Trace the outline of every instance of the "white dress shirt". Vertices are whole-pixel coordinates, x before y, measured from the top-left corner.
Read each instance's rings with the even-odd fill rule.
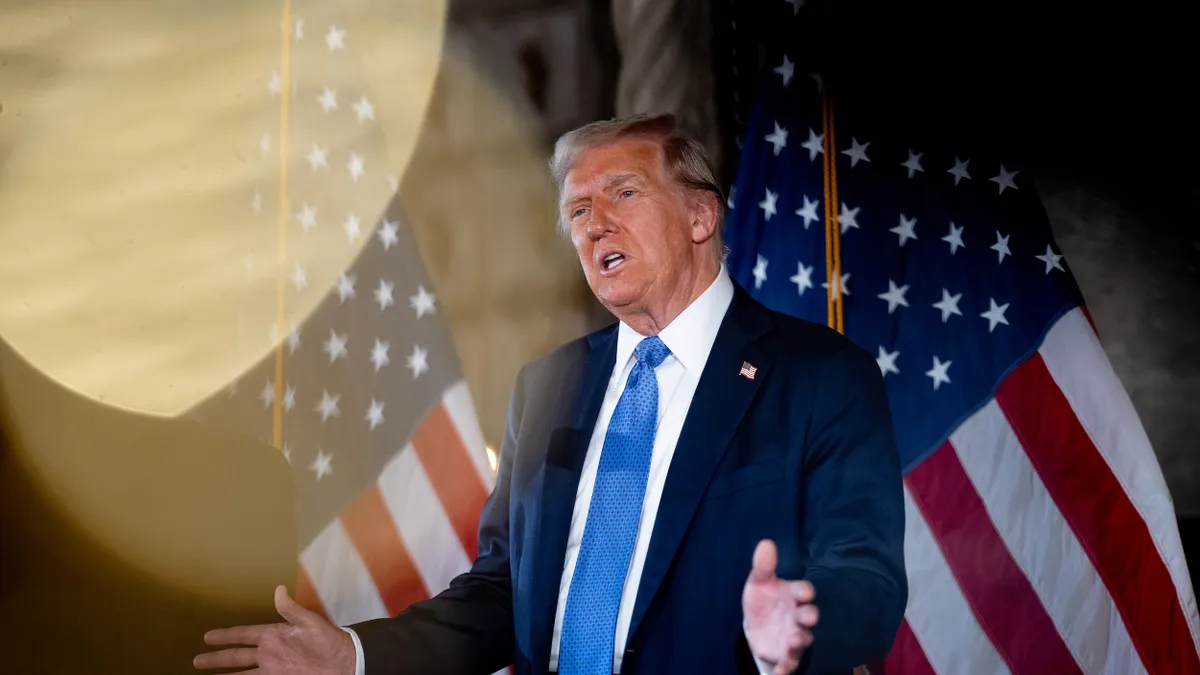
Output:
[[[671,352],[655,370],[659,388],[658,424],[652,452],[640,523],[618,612],[614,645],[614,673],[619,673],[641,576],[666,478],[686,416],[724,316],[732,301],[734,287],[723,265],[716,278],[705,291],[657,335]],[[552,637],[549,670],[557,672],[561,629],[567,599],[585,527],[598,467],[608,426],[636,359],[634,349],[644,337],[622,321],[618,328],[616,359],[583,464],[572,515]],[[363,654],[358,637],[350,630],[357,653],[356,675],[364,675]],[[771,668],[761,661],[757,663],[761,673],[771,673]]]

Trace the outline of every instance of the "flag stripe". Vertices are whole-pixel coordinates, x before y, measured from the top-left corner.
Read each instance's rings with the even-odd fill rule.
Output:
[[[306,608],[328,619],[328,614],[318,595],[310,577],[302,561],[298,561],[296,586],[294,596],[297,603]]]
[[[358,552],[375,585],[389,616],[394,616],[410,604],[429,597],[429,593],[408,549],[398,534],[395,522],[377,483],[344,511],[341,517],[342,525]]]
[[[338,625],[345,625],[364,620],[386,616],[386,609],[371,577],[357,550],[343,528],[340,521],[335,519],[317,535],[313,541],[301,554],[302,562],[307,569],[318,597],[326,608],[331,621]]]
[[[1039,351],[1049,372],[1092,442],[1148,528],[1150,536],[1174,583],[1174,593],[1182,608],[1191,638],[1192,649],[1200,653],[1200,618],[1169,492],[1152,447],[1132,404],[1105,355],[1088,317],[1079,309],[1065,316],[1051,329]]]
[[[1033,467],[995,400],[963,422],[950,438],[962,466],[1014,560],[1023,571],[1083,672],[1116,675],[1143,675],[1145,671],[1109,593]]]
[[[464,551],[453,525],[442,508],[415,452],[411,446],[403,449],[385,468],[380,478],[380,486],[389,523],[394,521],[405,544],[412,555],[412,561],[424,581],[424,587],[432,595],[445,589],[454,577],[468,570],[471,563]]]
[[[439,403],[430,413],[414,434],[412,444],[437,497],[450,520],[461,544],[470,559],[474,559],[477,552],[477,530],[480,514],[488,494],[482,481],[478,479],[476,471],[460,436],[443,404]]]
[[[908,602],[905,617],[917,641],[924,645],[954,645],[954,649],[941,648],[925,651],[926,656],[934,671],[942,675],[957,675],[963,673],[974,675],[1006,675],[1010,671],[978,624],[948,566],[922,514],[905,486],[905,557],[909,588]]]
[[[479,477],[486,489],[490,491],[494,484],[494,473],[487,457],[485,441],[467,384],[464,380],[459,380],[448,389],[443,398],[445,408],[466,449]]]
[[[996,398],[1036,470],[1110,591],[1149,673],[1200,673],[1200,664],[1170,576],[1143,521],[1092,442],[1050,374],[1040,354],[1036,354],[1017,368],[999,387]]]
[[[907,620],[903,620],[900,625],[892,648],[884,662],[882,668],[869,668],[870,675],[936,675]]]
[[[1059,673],[1063,674],[1082,673],[1024,574],[1014,561],[990,519],[987,511],[962,467],[953,447],[948,442],[905,477],[912,498],[921,510],[976,618],[1014,674]]]

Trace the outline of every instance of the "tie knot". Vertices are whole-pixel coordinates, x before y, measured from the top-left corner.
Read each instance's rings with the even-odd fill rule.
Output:
[[[657,368],[670,353],[670,349],[656,336],[652,336],[642,340],[635,348],[636,355],[639,362],[652,369]]]

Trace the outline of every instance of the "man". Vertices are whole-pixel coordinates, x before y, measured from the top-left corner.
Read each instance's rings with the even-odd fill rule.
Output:
[[[842,673],[887,653],[906,604],[901,474],[881,375],[874,358],[832,330],[767,310],[731,281],[723,267],[723,201],[700,145],[679,131],[670,115],[596,122],[566,134],[557,143],[550,169],[559,189],[562,227],[569,233],[592,291],[620,322],[566,345],[521,370],[511,399],[496,486],[483,511],[475,565],[435,598],[413,605],[395,618],[370,621],[340,630],[277,591],[276,603],[287,624],[215,630],[205,637],[212,645],[253,644],[197,657],[197,667],[256,667],[259,674],[490,673],[514,662],[516,673],[578,675],[702,673]]]

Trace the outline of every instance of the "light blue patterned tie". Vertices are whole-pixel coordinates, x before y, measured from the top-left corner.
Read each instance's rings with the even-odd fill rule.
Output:
[[[642,340],[636,348],[637,362],[631,371],[607,429],[584,531],[569,591],[561,630],[558,669],[559,675],[612,675],[617,616],[631,555],[637,535],[657,425],[658,387],[655,369],[671,352],[656,335]]]

